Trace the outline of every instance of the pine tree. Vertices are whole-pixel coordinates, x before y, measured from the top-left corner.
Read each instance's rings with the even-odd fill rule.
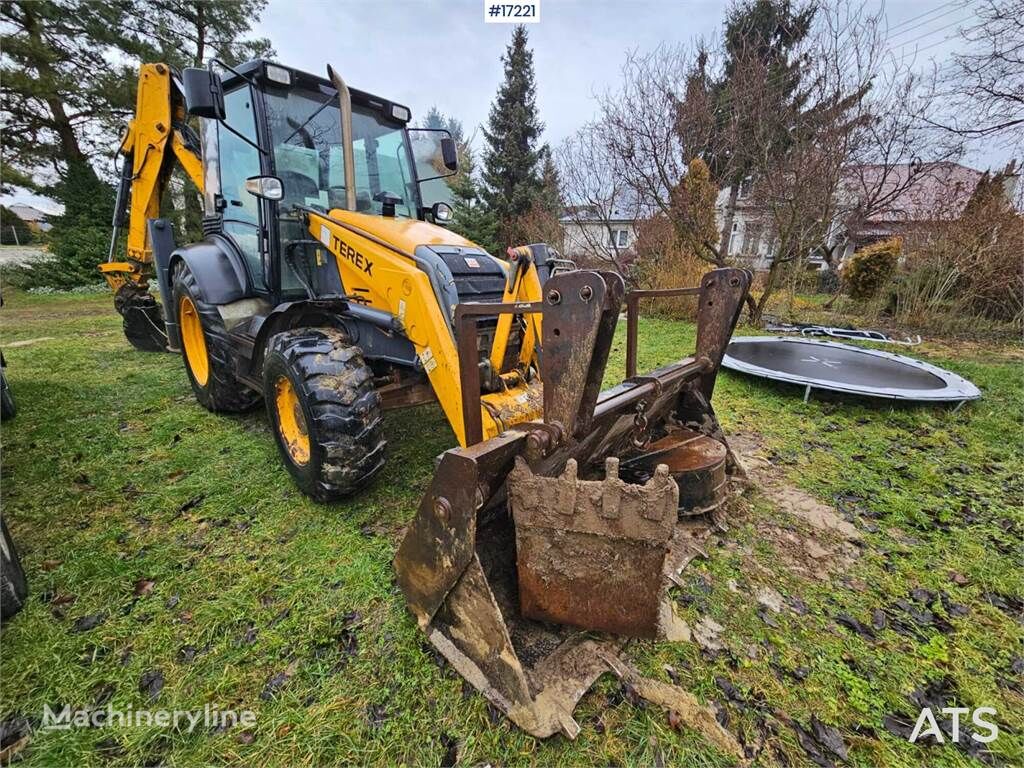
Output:
[[[505,254],[498,246],[498,222],[492,211],[485,204],[480,193],[480,184],[476,176],[476,166],[475,153],[468,144],[464,143],[460,146],[460,165],[459,172],[449,180],[452,193],[454,214],[450,228],[480,246],[493,255],[501,257]]]
[[[135,105],[138,67],[141,62],[163,60],[177,66],[190,65],[211,54],[232,61],[269,49],[266,41],[245,41],[240,39],[265,5],[266,0],[179,2],[168,0],[121,0],[112,3],[93,0],[14,0],[0,3],[1,48],[0,79],[3,83],[6,121],[1,151],[5,192],[16,186],[49,195],[64,205],[65,213],[50,235],[60,270],[77,280],[96,282],[95,266],[86,271],[81,265],[98,263],[106,258],[114,191],[97,170],[110,177],[109,157]]]
[[[797,52],[810,31],[817,8],[812,4],[797,8],[791,0],[745,0],[729,10],[725,23],[723,46],[724,66],[722,76],[711,82],[691,76],[687,89],[706,85],[714,114],[706,151],[702,154],[711,172],[711,178],[719,187],[731,187],[721,231],[722,243],[727,246],[740,186],[751,174],[755,164],[765,165],[764,158],[750,156],[757,147],[772,146],[777,157],[785,155],[791,142],[789,116],[801,100],[800,88],[803,63]],[[703,74],[705,60],[698,67],[698,74]],[[765,135],[771,135],[774,141],[765,141]]]
[[[537,113],[532,51],[527,48],[527,33],[524,26],[517,26],[502,59],[504,66],[504,80],[490,109],[488,124],[483,131],[486,142],[483,160],[483,198],[498,222],[500,242],[503,246],[514,245],[517,218],[527,213],[541,190],[542,184],[539,166],[540,156],[537,143],[543,128]]]
[[[53,192],[53,185],[65,176],[70,165],[84,163],[99,153],[109,156],[117,129],[134,106],[134,64],[119,62],[132,61],[152,50],[128,21],[124,4],[63,0],[44,2],[20,1],[0,3],[3,57],[0,61],[0,78],[3,82],[6,119],[2,152],[5,183],[39,192]]]
[[[270,41],[264,38],[251,39],[246,36],[254,23],[259,19],[269,0],[134,0],[132,16],[138,20],[160,50],[161,60],[175,67],[202,66],[215,57],[233,66],[254,58],[271,58],[274,54]]]
[[[546,143],[540,150],[541,175],[540,173],[541,185],[537,200],[541,209],[557,217],[562,215],[563,209],[561,187],[558,171],[554,161],[550,147]]]
[[[428,111],[424,120],[424,127],[433,130],[443,129],[448,131],[457,144],[461,144],[465,139],[463,126],[461,121],[452,116],[448,116],[441,112],[436,106],[432,106]]]

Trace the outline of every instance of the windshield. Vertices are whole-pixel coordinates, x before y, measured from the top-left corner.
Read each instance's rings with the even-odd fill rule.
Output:
[[[266,93],[267,112],[276,174],[281,178],[284,188],[283,207],[292,204],[315,205],[328,209],[346,207],[346,195],[339,109],[336,97],[312,90],[294,88]],[[381,113],[353,104],[353,138],[357,211],[382,215],[383,205],[379,198],[382,193],[389,193],[402,199],[394,208],[397,216],[417,218],[417,206],[415,178],[410,165],[406,133],[401,124],[386,121]]]

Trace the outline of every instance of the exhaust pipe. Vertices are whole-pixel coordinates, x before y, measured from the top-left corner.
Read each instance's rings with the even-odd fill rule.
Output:
[[[327,68],[329,78],[337,90],[341,117],[342,147],[344,166],[344,174],[346,193],[346,210],[356,211],[356,199],[351,98],[349,90],[343,79],[329,64]]]

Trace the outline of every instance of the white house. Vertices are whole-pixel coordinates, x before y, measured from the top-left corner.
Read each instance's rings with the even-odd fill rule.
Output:
[[[753,204],[751,197],[751,180],[747,179],[741,184],[734,211],[730,231],[721,239],[720,246],[725,255],[736,261],[746,262],[755,271],[768,269],[773,258],[776,245],[775,238],[760,213]],[[724,226],[730,201],[731,187],[726,187],[719,191],[715,204],[716,221],[720,230]]]
[[[938,162],[914,165],[906,164],[886,167],[862,165],[848,167],[844,173],[844,180],[837,191],[836,218],[829,229],[828,244],[840,245],[837,255],[841,261],[863,246],[901,233],[915,225],[959,216],[982,176],[982,172],[951,162]],[[747,179],[741,186],[728,235],[720,245],[732,259],[745,263],[755,270],[768,270],[777,245],[768,225],[753,203],[750,192],[751,183]],[[856,221],[848,214],[857,208],[857,199],[866,194],[885,201],[867,216]],[[730,195],[728,186],[719,192],[716,202],[716,216],[719,228],[724,226]],[[1018,176],[1013,163],[1004,170],[1007,178],[1004,184],[1008,199],[1013,200]],[[815,251],[807,258],[808,269],[824,268],[824,261]]]
[[[620,211],[612,211],[604,215],[590,207],[581,207],[576,209],[570,209],[560,220],[564,235],[563,256],[583,265],[593,261],[605,261],[612,259],[624,265],[632,261],[637,237],[637,219]]]

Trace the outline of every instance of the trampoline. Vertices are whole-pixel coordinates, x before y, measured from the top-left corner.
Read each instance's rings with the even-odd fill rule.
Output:
[[[734,339],[728,346],[721,366],[742,373],[804,386],[804,402],[808,400],[813,389],[818,389],[887,399],[928,402],[956,402],[960,404],[980,397],[980,391],[973,383],[949,371],[906,356],[834,342],[809,340],[802,338],[747,337]]]

